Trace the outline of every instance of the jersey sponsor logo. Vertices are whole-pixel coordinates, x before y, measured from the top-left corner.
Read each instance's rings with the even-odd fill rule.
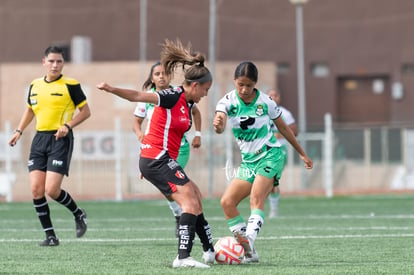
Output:
[[[256,108],[256,113],[258,116],[262,116],[264,113],[263,105],[258,105]]]
[[[239,121],[240,121],[240,128],[244,130],[247,130],[248,128],[248,126],[253,125],[255,123],[255,119],[254,117],[242,116]]]
[[[150,149],[153,147],[149,144],[141,144],[140,148],[143,149]]]
[[[175,174],[176,177],[180,179],[184,179],[185,177],[183,172],[179,170],[177,170]]]

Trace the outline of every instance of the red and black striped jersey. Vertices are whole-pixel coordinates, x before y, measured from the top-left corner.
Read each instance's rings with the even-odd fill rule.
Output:
[[[191,116],[190,112],[192,103],[188,104],[185,98],[184,88],[180,86],[178,87],[170,88],[157,92],[159,99],[158,105],[154,107],[154,109],[148,130],[141,144],[141,157],[157,159],[164,155],[167,151],[171,158],[175,159],[177,158],[181,142],[185,132],[189,130],[191,126]]]

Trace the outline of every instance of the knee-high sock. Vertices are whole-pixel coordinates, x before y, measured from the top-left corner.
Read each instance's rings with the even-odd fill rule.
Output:
[[[34,207],[46,236],[46,237],[51,236],[55,236],[54,228],[53,227],[50,216],[50,210],[48,204],[48,203],[45,197],[43,197],[39,199],[33,199],[33,203]]]
[[[232,233],[237,232],[241,232],[245,233],[246,231],[246,224],[244,221],[243,217],[240,215],[237,216],[227,220],[228,225],[230,230]]]
[[[75,217],[81,214],[82,213],[78,207],[76,203],[72,198],[70,194],[64,190],[61,190],[61,192],[59,196],[55,200],[59,203],[67,208],[72,212]]]
[[[196,232],[199,237],[201,242],[203,246],[203,251],[207,251],[209,250],[214,251],[213,243],[213,239],[211,229],[202,212],[201,214],[197,216],[196,227]]]
[[[264,222],[264,213],[262,210],[258,209],[253,209],[250,216],[248,220],[248,224],[246,230],[246,234],[249,239],[252,243],[250,244],[252,248],[254,247],[254,243],[257,236]]]
[[[271,193],[269,196],[270,208],[271,212],[272,210],[274,211],[278,209],[278,207],[280,196],[280,192],[278,189],[276,193]]]
[[[195,234],[195,230],[197,217],[195,215],[187,213],[182,213],[181,216],[179,224],[179,230],[178,235],[179,233],[178,250],[178,255],[179,259],[183,259],[189,257],[191,252],[194,240]]]

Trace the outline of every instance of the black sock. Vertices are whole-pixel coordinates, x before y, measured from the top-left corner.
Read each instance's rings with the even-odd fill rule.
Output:
[[[183,259],[189,257],[191,252],[195,235],[195,226],[197,218],[195,215],[187,213],[182,213],[179,224],[179,232],[178,253],[178,257],[179,259]]]
[[[196,232],[199,237],[201,242],[203,246],[203,251],[205,251],[209,250],[214,251],[213,240],[211,229],[208,223],[205,219],[203,213],[201,213],[201,214],[197,216],[196,227]]]
[[[61,192],[59,196],[55,200],[59,203],[68,208],[73,214],[76,217],[82,214],[82,213],[75,202],[72,198],[69,193],[64,190],[61,190]]]
[[[45,197],[40,198],[42,199],[33,199],[33,204],[41,224],[46,235],[46,237],[52,236],[56,237],[50,216],[50,210],[48,204],[48,203]]]

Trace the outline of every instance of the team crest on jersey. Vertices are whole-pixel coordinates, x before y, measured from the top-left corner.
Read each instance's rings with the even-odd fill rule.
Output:
[[[175,174],[176,177],[180,179],[184,179],[185,177],[183,172],[179,170],[177,170]]]
[[[256,113],[258,116],[262,116],[264,114],[264,110],[263,105],[258,105],[256,108]]]

